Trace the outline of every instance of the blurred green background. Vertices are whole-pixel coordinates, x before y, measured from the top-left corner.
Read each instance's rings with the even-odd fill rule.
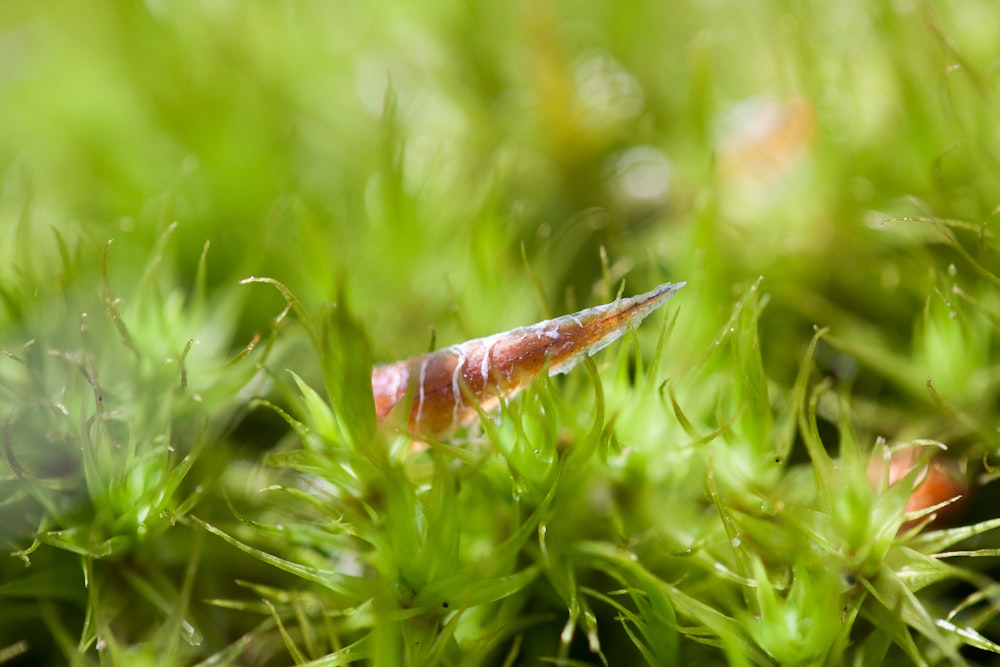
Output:
[[[52,3],[40,6],[9,2],[4,8],[3,162],[5,231],[28,236],[41,256],[52,226],[71,238],[99,244],[114,237],[122,253],[142,254],[172,221],[179,224],[171,246],[180,283],[191,280],[203,243],[210,239],[209,285],[214,288],[255,272],[275,276],[309,302],[330,298],[331,284],[346,282],[387,359],[413,346],[410,325],[448,327],[452,303],[478,331],[491,331],[532,318],[537,309],[525,287],[521,244],[553,303],[564,304],[566,286],[582,302],[600,274],[600,246],[611,261],[688,279],[705,274],[722,289],[758,276],[839,297],[854,310],[875,316],[913,273],[879,277],[873,267],[900,232],[872,228],[891,213],[920,214],[982,222],[996,204],[987,196],[996,180],[995,130],[989,100],[996,55],[989,2],[934,6],[917,3],[737,3],[425,3],[297,2],[248,7],[241,3]],[[506,303],[503,313],[476,304]]]
[[[436,0],[418,3],[337,0],[138,2],[0,2],[0,345],[0,399],[8,424],[44,436],[47,427],[25,416],[25,398],[50,379],[76,375],[64,369],[20,376],[20,362],[49,349],[93,351],[104,378],[135,371],[122,403],[162,422],[183,451],[185,427],[200,423],[202,478],[234,476],[287,434],[284,421],[246,406],[272,385],[252,381],[254,367],[229,375],[224,364],[258,336],[274,344],[267,364],[318,381],[319,375],[301,337],[268,338],[285,303],[275,290],[238,281],[263,275],[283,282],[310,311],[340,298],[360,323],[379,363],[611,300],[623,279],[628,295],[665,281],[687,281],[667,352],[671,371],[681,376],[713,343],[737,302],[759,277],[764,301],[758,347],[776,397],[790,390],[815,326],[832,327],[816,353],[818,368],[854,394],[855,424],[866,440],[929,437],[947,441],[956,457],[977,461],[996,449],[998,278],[992,219],[1000,205],[1000,129],[996,90],[1000,69],[1000,4],[989,1],[867,1],[507,2]],[[22,511],[13,462],[0,478],[5,551],[25,549],[47,512]],[[208,371],[190,377],[200,395],[161,406],[141,389],[173,387],[177,358]],[[117,307],[144,362],[105,350],[116,335]],[[0,591],[24,566],[14,557],[0,567]],[[6,622],[37,617],[25,604],[7,607]],[[191,545],[182,540],[168,568],[182,569]],[[215,632],[214,651],[244,630]],[[967,510],[980,519],[996,514],[988,504]],[[37,450],[35,466],[50,465],[48,450]],[[18,636],[0,631],[0,647]]]
[[[616,278],[630,270],[637,289],[665,276],[692,281],[687,300],[725,302],[730,289],[762,274],[781,305],[810,324],[830,317],[822,298],[906,339],[913,311],[930,287],[922,258],[899,257],[899,239],[934,231],[878,227],[891,214],[936,216],[981,223],[996,205],[996,131],[991,100],[996,58],[992,3],[629,3],[429,3],[293,2],[248,7],[243,3],[4,3],[2,49],[4,285],[37,279],[51,269],[53,227],[96,268],[94,247],[115,238],[111,271],[143,257],[168,224],[178,222],[168,265],[180,287],[190,286],[204,242],[210,240],[208,288],[230,290],[235,280],[255,273],[276,277],[310,305],[332,298],[333,285],[343,284],[373,336],[379,360],[424,350],[431,325],[447,342],[536,320],[539,308],[522,257],[522,246],[554,312],[586,302],[601,273],[601,247]],[[252,298],[271,302],[241,309],[240,333],[261,328],[277,300],[254,291]],[[763,339],[781,352],[803,335],[789,330]]]

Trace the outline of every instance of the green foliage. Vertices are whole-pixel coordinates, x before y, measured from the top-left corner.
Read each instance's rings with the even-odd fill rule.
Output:
[[[0,7],[0,664],[259,665],[772,664],[972,664],[1000,651],[999,520],[990,499],[998,450],[1000,279],[995,223],[1000,187],[1000,129],[996,122],[997,8],[990,2],[605,3],[313,2],[56,2]],[[542,377],[473,424],[435,440],[407,431],[406,404],[377,421],[370,382],[371,366],[604,302],[670,280],[688,281],[666,311],[563,377]],[[953,486],[914,506],[930,462],[946,462],[967,498],[952,504]]]
[[[4,387],[2,540],[21,564],[21,574],[8,561],[0,595],[14,603],[5,626],[23,629],[22,639],[47,651],[41,627],[65,640],[50,648],[62,650],[65,660],[79,660],[97,644],[118,664],[166,650],[175,662],[203,641],[202,632],[187,615],[203,538],[177,526],[213,487],[219,462],[225,460],[223,433],[241,405],[237,394],[252,383],[257,371],[246,358],[227,362],[229,318],[240,305],[235,292],[209,303],[199,290],[188,299],[157,273],[172,226],[154,249],[138,280],[124,290],[111,282],[112,244],[90,254],[91,263],[71,260],[64,249],[63,275],[91,273],[91,290],[66,285],[34,292],[35,303],[26,302],[24,293],[10,293],[13,309],[26,315],[18,328],[7,333],[20,347],[5,348]],[[139,622],[160,626],[139,648],[120,642]],[[67,614],[77,624],[84,609],[82,632],[65,628]],[[36,607],[28,613],[16,603],[36,599]]]

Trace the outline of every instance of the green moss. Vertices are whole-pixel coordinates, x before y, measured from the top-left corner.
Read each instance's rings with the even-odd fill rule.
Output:
[[[998,249],[995,235],[1000,149],[995,107],[997,10],[992,3],[609,3],[309,3],[76,3],[61,1],[0,7],[0,619],[0,664],[698,664],[964,664],[997,652],[996,513],[989,499],[997,450]],[[478,424],[426,443],[406,431],[403,409],[376,421],[369,378],[371,366],[636,293],[667,280],[688,282],[665,312],[565,376],[539,379]],[[888,485],[900,451],[918,461],[947,460],[973,492],[955,507],[906,508],[920,468]]]

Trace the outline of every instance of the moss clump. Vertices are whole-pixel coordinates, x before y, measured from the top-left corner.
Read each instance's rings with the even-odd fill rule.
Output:
[[[0,540],[0,664],[535,664],[686,664],[701,660],[739,664],[963,664],[996,652],[996,512],[988,500],[997,448],[998,261],[995,233],[1000,148],[994,103],[997,10],[990,2],[797,4],[523,3],[330,4],[122,3],[7,3],[0,16]],[[375,421],[368,378],[371,366],[575,310],[679,279],[689,284],[664,313],[565,377],[540,379],[477,426],[419,444],[399,420]],[[961,506],[933,493],[917,504],[911,492],[933,457],[970,490]]]

